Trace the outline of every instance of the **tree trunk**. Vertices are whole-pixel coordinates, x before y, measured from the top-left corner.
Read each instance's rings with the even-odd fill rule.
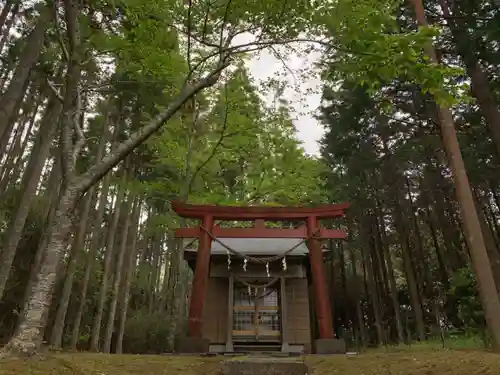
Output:
[[[3,295],[4,290],[15,255],[17,247],[22,236],[24,225],[30,209],[32,200],[35,194],[45,161],[48,156],[53,138],[60,110],[60,105],[57,99],[53,98],[47,109],[46,115],[39,131],[37,139],[34,146],[23,178],[21,195],[17,205],[17,210],[6,232],[6,238],[2,248],[0,268],[0,296]]]
[[[97,211],[93,219],[94,227],[91,239],[90,248],[87,255],[87,259],[84,276],[82,283],[82,289],[80,294],[79,303],[73,323],[71,341],[70,347],[75,351],[79,340],[80,328],[81,322],[86,303],[88,287],[92,271],[92,267],[95,260],[102,241],[104,237],[101,236],[102,231],[101,226],[103,220],[104,214],[108,199],[111,174],[110,172],[103,178]],[[110,118],[109,112],[106,112],[103,127],[103,134],[100,136],[105,146],[109,136]],[[115,148],[120,127],[115,124],[112,137],[111,148],[112,152]],[[96,157],[97,161],[102,160]],[[99,150],[97,155],[99,158]]]
[[[6,20],[15,2],[13,1],[15,0],[7,0],[4,5],[0,14],[0,30],[2,30]]]
[[[42,265],[36,281],[32,284],[32,288],[26,301],[23,315],[21,316],[20,323],[14,335],[9,341],[4,350],[12,354],[27,356],[35,355],[38,349],[42,344],[43,337],[48,315],[48,310],[52,301],[53,293],[53,289],[56,279],[56,274],[61,255],[65,250],[67,235],[71,229],[72,224],[71,213],[76,200],[75,191],[67,190],[59,202],[50,232],[50,238]]]
[[[407,177],[406,181],[408,192],[411,216],[413,220],[412,221],[415,240],[415,245],[417,252],[416,259],[417,259],[416,263],[420,265],[419,269],[422,276],[423,287],[421,290],[422,305],[427,306],[433,316],[439,314],[433,310],[438,307],[435,302],[436,301],[434,293],[434,285],[431,274],[426,264],[426,259],[429,259],[429,253],[425,250],[420,229],[418,218],[418,213],[415,208],[415,204],[411,196],[411,187],[409,179]],[[434,327],[435,332],[439,332],[439,327]]]
[[[88,222],[91,206],[93,204],[95,204],[95,197],[92,188],[86,195],[84,200],[83,209],[79,216],[80,220],[72,248],[72,253],[69,262],[62,292],[59,300],[59,304],[56,312],[55,321],[51,334],[50,344],[56,348],[60,348],[62,343],[62,338],[64,330],[68,308],[73,287],[73,282],[80,256],[83,251],[84,243],[88,227]]]
[[[446,266],[444,253],[438,240],[433,218],[429,208],[425,208],[427,223],[436,253],[439,269],[440,269],[442,278],[441,279],[445,290],[449,290],[449,279],[451,278],[452,274]]]
[[[362,259],[365,269],[367,280],[368,289],[369,293],[375,321],[375,325],[377,332],[377,345],[380,345],[384,340],[383,328],[382,324],[381,313],[381,307],[374,274],[373,260],[370,256],[370,248],[372,247],[373,237],[370,242],[370,238],[374,236],[371,231],[365,234],[365,240],[361,250],[362,255]],[[366,227],[370,229],[371,220],[368,218],[365,222]]]
[[[484,238],[486,247],[491,265],[491,269],[495,280],[498,292],[500,289],[500,254],[497,247],[492,233],[488,225],[485,217],[481,209],[479,201],[476,198],[475,202],[479,220],[482,229],[482,233]]]
[[[61,347],[62,337],[63,333],[72,290],[74,277],[77,269],[78,261],[81,260],[81,255],[84,251],[85,238],[90,228],[89,223],[89,219],[91,207],[94,206],[97,198],[97,190],[93,186],[87,193],[84,198],[83,210],[80,215],[80,221],[73,245],[71,258],[69,262],[63,289],[56,314],[55,323],[51,335],[51,345],[57,348]],[[95,160],[101,160],[104,154],[106,144],[108,131],[105,124],[102,132],[96,154]],[[102,213],[100,218],[96,218],[100,224],[102,220]],[[104,193],[107,195],[107,191]]]
[[[155,233],[153,236],[151,259],[148,263],[150,268],[149,275],[148,292],[148,310],[151,315],[155,309],[155,305],[157,301],[157,283],[159,272],[159,268],[161,265],[161,243],[162,237],[159,233]],[[159,214],[159,212],[156,213]]]
[[[390,198],[389,198],[392,208],[396,232],[399,238],[403,257],[403,262],[408,288],[409,295],[415,320],[418,338],[421,342],[425,340],[425,325],[423,311],[416,277],[411,255],[410,238],[407,223],[404,216],[403,203],[404,200],[399,189],[402,178],[401,174],[393,161],[392,154],[384,138],[384,148],[387,155],[389,156],[386,163],[383,168],[383,176],[388,181]],[[412,338],[408,336],[407,338],[409,342]]]
[[[114,283],[111,295],[111,300],[108,312],[108,319],[105,331],[104,343],[103,348],[103,352],[110,353],[112,336],[114,329],[115,318],[119,295],[119,291],[122,280],[122,271],[125,254],[127,247],[127,235],[129,230],[131,219],[131,215],[129,211],[131,206],[131,198],[129,195],[128,201],[122,203],[124,211],[126,213],[126,217],[120,235],[118,258],[116,262],[116,267]]]
[[[10,31],[20,7],[21,0],[18,0],[17,2],[12,9],[12,13],[10,18],[5,22],[3,18],[1,25],[5,23],[5,27],[1,34],[2,37],[0,41],[0,51],[2,51],[6,43],[9,38]],[[5,15],[5,18],[9,15],[7,11]],[[2,12],[2,17],[4,16],[4,12]],[[4,7],[7,8],[7,5]]]
[[[51,23],[51,11],[50,6],[45,6],[41,13],[35,27],[27,39],[25,47],[19,59],[18,65],[7,89],[0,98],[0,140],[11,135],[6,133],[16,113],[16,108],[18,108],[18,103],[23,97],[25,93],[24,89],[32,68],[37,62],[41,52],[45,38],[47,29]]]
[[[500,352],[500,302],[486,247],[468,178],[457,137],[452,113],[449,108],[438,106],[443,145],[451,168],[455,183],[457,198],[462,214],[466,239],[470,250],[472,263],[478,284],[486,321],[491,332],[494,351]],[[422,0],[412,0],[418,23],[422,25],[427,25]],[[429,45],[425,52],[433,62],[438,63],[433,45]]]
[[[348,246],[348,252],[351,262],[352,272],[352,276],[355,281],[356,289],[356,298],[355,296],[356,304],[356,318],[360,335],[361,343],[361,347],[364,348],[367,346],[367,336],[364,317],[361,304],[361,289],[359,286],[359,277],[357,273],[357,259],[354,251],[351,246]]]
[[[16,158],[22,155],[21,149],[31,131],[35,122],[39,107],[45,98],[43,90],[39,93],[35,90],[31,90],[30,94],[21,106],[22,110],[22,114],[15,127],[15,131],[11,132],[11,137],[5,137],[6,145],[0,144],[0,150],[6,150],[6,151],[0,154],[0,160],[2,160],[2,164],[0,167],[0,176],[4,175],[5,171],[10,172],[13,165],[12,161]],[[10,146],[7,151],[7,145]]]
[[[349,319],[347,310],[348,298],[347,282],[346,267],[346,261],[345,257],[344,242],[337,242],[337,248],[339,255],[339,264],[341,281],[342,297],[341,302],[338,307],[341,312],[341,317],[343,325],[347,330],[349,326]]]
[[[436,220],[435,222],[439,224],[439,228],[442,235],[444,246],[446,250],[446,263],[453,272],[461,268],[467,264],[462,253],[460,244],[453,232],[453,224],[452,224],[444,204],[444,188],[435,180],[440,176],[440,171],[434,169],[434,167],[429,167],[425,178],[424,179],[425,187],[423,190],[423,196],[433,207],[430,212],[435,216]],[[430,188],[435,185],[434,189]]]
[[[107,241],[102,280],[99,293],[98,308],[93,322],[91,339],[90,350],[95,352],[99,351],[99,343],[102,321],[106,302],[108,295],[108,286],[111,275],[111,262],[113,258],[115,239],[116,231],[120,214],[120,210],[122,205],[122,201],[125,193],[125,184],[127,176],[125,172],[123,174],[116,199],[112,221],[107,233]]]
[[[397,210],[395,218],[397,223],[396,226],[396,230],[400,239],[403,257],[403,265],[405,270],[408,287],[417,330],[418,338],[421,342],[425,340],[425,325],[422,307],[419,296],[418,288],[412,263],[410,254],[409,241],[406,231],[402,222],[403,219],[401,213]],[[411,340],[409,336],[407,340]]]
[[[47,185],[47,189],[45,193],[46,194],[48,203],[45,205],[42,216],[45,220],[44,225],[44,230],[40,239],[37,254],[35,258],[34,266],[32,266],[32,275],[31,279],[34,280],[41,264],[43,256],[43,251],[47,246],[50,239],[50,231],[60,197],[61,187],[60,176],[61,178],[60,158],[54,158]]]
[[[393,261],[391,255],[389,251],[388,242],[386,235],[386,230],[382,214],[379,209],[379,215],[378,219],[382,238],[382,244],[384,252],[387,269],[388,276],[390,289],[390,295],[393,307],[394,315],[396,321],[396,325],[397,335],[399,343],[404,343],[404,329],[401,316],[400,305],[398,297],[398,293],[394,271]]]
[[[500,230],[500,224],[499,226],[497,215],[493,212],[492,205],[489,200],[485,195],[482,200],[481,208],[490,228],[493,238],[495,244],[498,250],[500,250],[500,236],[499,238]],[[480,197],[477,198],[480,199]]]
[[[141,210],[141,204],[138,202],[135,209],[133,222],[134,226],[130,232],[130,242],[129,253],[127,261],[127,269],[123,294],[123,299],[121,305],[122,307],[119,316],[119,324],[116,342],[116,353],[121,354],[123,350],[123,341],[127,316],[130,294],[130,289],[135,272],[136,269],[135,262],[137,258],[137,241],[139,232],[138,228]]]
[[[165,264],[163,275],[163,281],[161,289],[161,293],[160,300],[158,306],[158,311],[166,311],[167,307],[167,302],[169,299],[171,291],[169,288],[170,272],[170,266],[169,264],[171,260],[172,254],[172,250],[175,246],[176,240],[173,233],[169,232],[167,235],[167,250],[165,253],[165,260],[164,264]]]
[[[104,212],[108,198],[109,186],[111,175],[110,173],[103,179],[97,212],[93,220],[94,224],[94,228],[91,241],[90,248],[87,254],[87,259],[84,277],[82,283],[82,289],[80,293],[79,302],[73,323],[71,342],[70,347],[75,350],[76,350],[79,339],[80,329],[81,322],[86,303],[88,287],[92,271],[92,266],[96,258],[96,256],[101,244],[101,233],[102,231],[101,224],[103,220]]]
[[[0,195],[6,191],[10,181],[16,181],[24,165],[23,164],[21,159],[24,154],[34,127],[39,105],[41,103],[37,103],[29,119],[27,128],[25,132],[23,132],[24,129],[20,126],[18,126],[19,136],[15,135],[17,139],[9,151],[5,161],[0,168]]]
[[[469,76],[471,80],[472,94],[476,98],[482,114],[484,115],[492,136],[492,139],[497,151],[497,155],[500,159],[500,111],[497,106],[494,94],[491,89],[488,76],[482,67],[476,55],[475,47],[475,41],[471,39],[464,24],[460,20],[465,16],[456,12],[452,15],[446,0],[440,0],[441,9],[451,30],[456,47],[458,52],[463,59]]]

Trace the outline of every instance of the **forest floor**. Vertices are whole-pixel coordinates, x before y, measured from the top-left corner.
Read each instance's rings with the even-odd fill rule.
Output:
[[[321,375],[475,375],[500,375],[500,355],[480,351],[454,350],[442,350],[440,351],[410,351],[363,354],[348,357],[344,356],[305,356],[305,360],[312,370],[310,374]],[[219,363],[225,358],[219,357],[165,356],[135,355],[113,355],[82,353],[76,354],[54,354],[42,360],[0,360],[0,375],[178,375],[219,375]]]

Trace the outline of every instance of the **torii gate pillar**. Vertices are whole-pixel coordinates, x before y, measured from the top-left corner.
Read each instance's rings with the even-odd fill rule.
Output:
[[[331,307],[329,300],[329,296],[326,285],[327,285],[325,276],[323,256],[320,242],[313,236],[319,228],[317,216],[309,216],[307,219],[307,231],[309,239],[308,243],[311,272],[313,285],[315,305],[319,331],[319,339],[330,339],[334,338]]]
[[[210,266],[211,244],[212,240],[208,232],[212,232],[214,221],[214,217],[211,215],[205,215],[202,220],[202,225],[205,230],[201,230],[199,236],[199,248],[197,253],[195,269],[192,285],[192,289],[188,319],[188,336],[194,338],[202,338],[202,320]]]

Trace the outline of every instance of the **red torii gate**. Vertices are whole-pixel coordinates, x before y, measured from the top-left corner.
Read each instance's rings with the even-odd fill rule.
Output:
[[[307,242],[309,253],[320,339],[334,339],[331,310],[323,265],[323,256],[319,239],[346,239],[348,234],[339,230],[323,228],[319,224],[319,219],[342,217],[350,203],[324,205],[317,207],[295,207],[235,206],[194,205],[177,202],[172,202],[172,209],[181,217],[201,220],[200,226],[196,227],[176,229],[175,236],[182,238],[199,238],[199,248],[197,254],[190,302],[188,322],[188,336],[195,338],[202,338],[202,317],[209,274],[212,238],[210,232],[214,237],[227,238],[310,238]],[[275,228],[265,228],[264,221],[304,220],[306,224],[298,228],[287,229]],[[214,224],[214,220],[254,221],[254,228],[222,228]]]

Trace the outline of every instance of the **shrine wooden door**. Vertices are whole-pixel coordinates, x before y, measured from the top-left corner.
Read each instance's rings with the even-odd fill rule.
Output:
[[[280,301],[278,287],[272,287],[265,289],[259,289],[256,293],[255,289],[250,289],[244,285],[235,283],[233,313],[233,342],[281,342]]]

